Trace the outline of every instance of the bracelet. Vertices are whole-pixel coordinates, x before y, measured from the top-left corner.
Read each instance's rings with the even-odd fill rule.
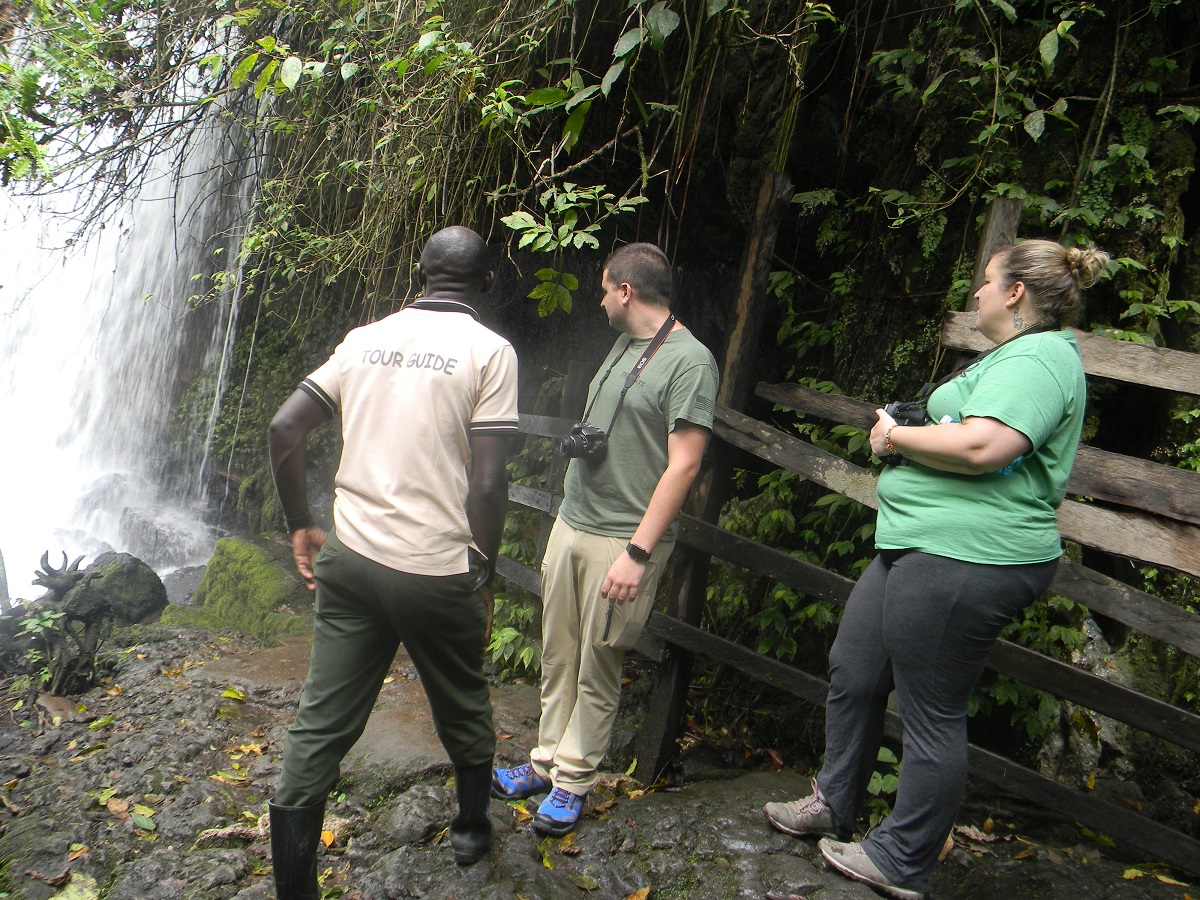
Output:
[[[304,513],[292,516],[285,516],[286,527],[290,533],[313,525],[313,520],[310,512],[306,511]]]
[[[648,563],[651,558],[651,553],[643,548],[631,542],[627,544],[626,551],[630,558],[639,563]]]
[[[886,430],[884,438],[886,451],[890,454],[894,454],[897,452],[891,437],[891,432],[896,427],[895,423]]]

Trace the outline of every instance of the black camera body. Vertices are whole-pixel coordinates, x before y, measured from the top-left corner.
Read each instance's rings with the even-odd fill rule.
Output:
[[[893,418],[897,425],[910,426],[923,426],[932,422],[923,403],[916,401],[894,401],[884,406],[884,412]],[[906,460],[898,453],[893,453],[881,458],[884,465],[893,466],[902,464]]]
[[[922,426],[931,423],[925,405],[918,401],[894,401],[884,406],[884,412],[893,418],[897,425],[910,426]]]
[[[568,435],[556,438],[554,442],[555,453],[567,458],[582,458],[591,462],[600,462],[606,457],[608,442],[606,432],[586,422],[579,422],[572,426]]]

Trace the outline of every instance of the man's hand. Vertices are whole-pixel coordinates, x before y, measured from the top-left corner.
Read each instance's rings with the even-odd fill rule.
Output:
[[[630,558],[624,550],[610,568],[601,587],[601,595],[610,602],[619,605],[635,599],[647,566]]]
[[[298,571],[309,590],[315,590],[316,586],[313,567],[316,556],[326,540],[327,532],[315,525],[293,531],[292,538],[293,557]]]

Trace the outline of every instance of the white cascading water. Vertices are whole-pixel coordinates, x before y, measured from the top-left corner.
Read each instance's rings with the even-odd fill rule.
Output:
[[[238,240],[249,218],[256,173],[245,147],[228,139],[215,121],[194,131],[184,150],[157,154],[137,198],[120,206],[84,245],[69,246],[80,225],[54,212],[74,202],[68,195],[42,201],[0,196],[0,452],[0,549],[12,597],[34,598],[42,591],[30,585],[42,554],[49,551],[51,565],[60,566],[63,553],[88,560],[108,548],[132,553],[162,572],[208,558],[215,538],[202,515],[212,422],[227,376],[237,309],[236,286],[216,300],[197,306],[188,300],[210,284],[206,275],[235,263]],[[194,383],[204,387],[189,394],[190,410],[184,406],[184,390]]]

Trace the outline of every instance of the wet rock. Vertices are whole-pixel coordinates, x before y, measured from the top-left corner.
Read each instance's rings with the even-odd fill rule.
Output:
[[[84,581],[71,590],[66,599],[69,605],[74,595],[89,592],[107,604],[110,614],[119,625],[132,625],[150,620],[167,606],[167,592],[157,574],[143,561],[127,553],[106,552],[102,554],[87,568]]]
[[[434,785],[420,784],[403,793],[389,810],[382,811],[385,817],[388,837],[396,844],[420,844],[432,839],[438,832],[445,828],[449,819],[453,815],[452,806],[455,797],[449,788]]]
[[[196,521],[180,519],[178,515],[160,509],[127,507],[122,512],[119,524],[119,539],[131,552],[158,570],[175,567],[203,558],[211,544],[211,537],[207,529]]]
[[[168,602],[182,606],[191,605],[193,596],[203,577],[205,570],[205,566],[186,566],[171,571],[161,577],[167,592]]]
[[[218,630],[235,630],[269,642],[282,635],[306,633],[310,628],[308,620],[293,613],[311,606],[309,593],[296,576],[291,575],[259,546],[238,538],[224,538],[217,542],[214,552],[194,593],[191,607],[171,606],[163,613],[163,622],[172,625],[188,625]]]

